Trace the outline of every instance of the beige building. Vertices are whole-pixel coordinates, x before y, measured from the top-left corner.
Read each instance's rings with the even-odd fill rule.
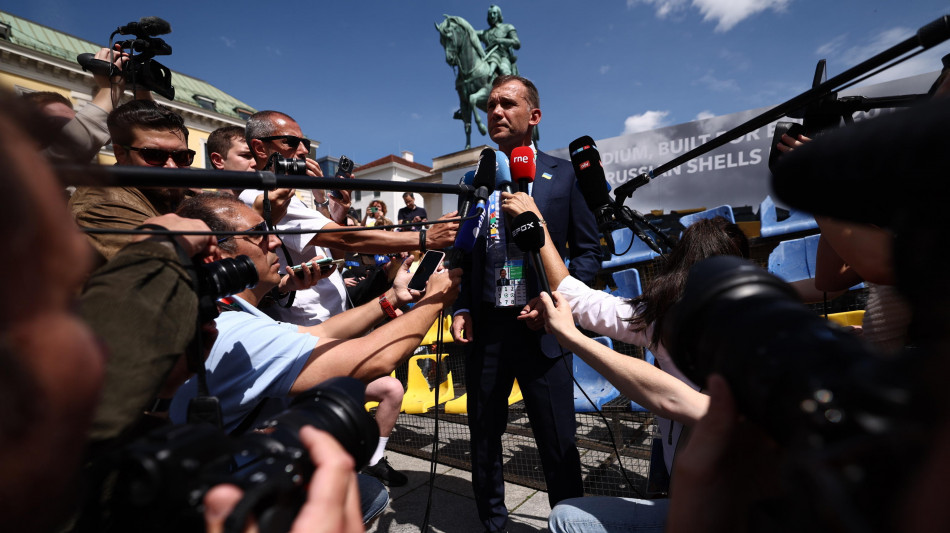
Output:
[[[18,94],[36,91],[48,91],[57,92],[69,98],[77,110],[90,101],[97,88],[91,74],[82,70],[76,59],[79,54],[97,52],[103,45],[83,40],[64,33],[0,11],[0,87]],[[210,132],[222,126],[231,125],[244,126],[247,117],[256,110],[240,100],[201,80],[173,71],[171,81],[176,91],[173,102],[154,94],[155,100],[172,108],[182,115],[189,130],[189,147],[197,152],[193,166],[199,168],[211,167],[206,158],[205,143]],[[110,144],[99,152],[99,162],[105,164],[115,163]]]
[[[396,182],[441,182],[433,180],[431,167],[415,162],[412,152],[403,151],[401,156],[390,155],[354,168],[354,178],[359,179],[366,179]],[[352,197],[352,205],[360,214],[362,220],[366,213],[366,207],[374,200],[381,200],[387,205],[387,217],[395,223],[399,223],[396,216],[399,209],[405,207],[402,196],[405,191],[382,192],[378,191],[354,191]],[[441,205],[441,195],[415,193],[416,205],[425,208],[431,218],[437,218],[442,214]]]

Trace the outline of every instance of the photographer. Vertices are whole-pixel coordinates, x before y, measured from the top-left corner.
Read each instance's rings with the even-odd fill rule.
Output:
[[[411,277],[406,260],[394,285],[381,299],[340,314],[314,326],[299,326],[275,321],[257,309],[261,298],[280,282],[276,250],[281,242],[273,235],[221,237],[216,259],[244,254],[253,260],[260,278],[257,285],[225,300],[221,307],[224,311],[216,322],[219,335],[206,362],[209,389],[221,399],[225,428],[230,432],[255,426],[255,422],[284,409],[290,397],[334,376],[350,376],[368,382],[389,373],[415,349],[443,307],[452,301],[458,289],[460,271],[441,271],[430,277],[424,296],[405,287]],[[264,220],[248,206],[228,195],[202,194],[185,202],[178,214],[205,221],[214,231],[232,231],[258,227]],[[184,421],[187,401],[196,394],[196,383],[192,379],[177,392],[171,407],[171,419],[177,422]],[[365,331],[388,316],[387,308],[382,301],[394,308],[417,299],[414,309],[361,337]]]
[[[386,218],[387,210],[386,204],[380,200],[374,200],[366,207],[366,214],[364,217],[362,225],[367,227],[392,225],[392,221],[390,219]]]

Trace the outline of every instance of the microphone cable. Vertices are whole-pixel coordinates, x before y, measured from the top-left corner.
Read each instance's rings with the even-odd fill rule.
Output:
[[[435,392],[433,449],[430,460],[429,485],[423,523],[419,532],[424,532],[428,530],[432,503],[432,498],[436,473],[439,448],[439,396],[441,385],[441,370],[443,346],[444,320],[445,314],[444,309],[439,312],[436,339]]]

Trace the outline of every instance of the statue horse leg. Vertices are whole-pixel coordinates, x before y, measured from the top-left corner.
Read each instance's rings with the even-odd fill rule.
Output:
[[[469,100],[460,88],[458,92],[460,100],[460,109],[454,114],[453,118],[460,120],[463,122],[466,139],[465,149],[469,149],[471,146],[471,122],[472,108],[469,102]],[[476,112],[476,120],[478,116]]]
[[[487,128],[481,119],[480,114],[476,111],[479,109],[485,110],[489,91],[487,87],[483,87],[469,96],[469,105],[474,115],[479,132],[483,135],[487,135]]]

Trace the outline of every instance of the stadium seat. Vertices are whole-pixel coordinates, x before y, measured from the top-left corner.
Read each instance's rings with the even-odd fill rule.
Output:
[[[697,221],[703,219],[710,219],[719,216],[725,218],[730,222],[735,223],[735,217],[731,206],[727,205],[723,205],[718,207],[687,215],[680,217],[679,221],[684,228],[688,227]]]
[[[638,270],[634,268],[629,268],[624,270],[612,273],[612,278],[618,290],[611,293],[616,296],[629,299],[642,295],[642,288]]]
[[[445,404],[444,409],[446,413],[455,414],[467,414],[467,393],[446,403]],[[508,402],[508,406],[523,400],[523,396],[518,383],[517,378],[513,383],[512,389],[509,395]]]
[[[620,396],[619,391],[602,376],[574,353],[573,360],[573,371],[576,382],[574,386],[574,400],[575,412],[587,413],[599,410],[608,402]],[[596,337],[595,340],[608,347],[613,349],[612,341],[607,337]],[[584,396],[585,391],[590,401]]]
[[[438,332],[437,324],[439,319],[436,319],[424,337],[420,344],[420,345],[424,346],[436,344]],[[452,316],[447,314],[444,318],[442,326],[443,343],[449,343],[454,342],[451,332]]]
[[[632,231],[626,227],[612,231],[611,235],[614,241],[616,252],[623,254],[621,255],[612,256],[601,263],[602,269],[616,269],[625,266],[653,259],[659,255],[648,247],[643,241],[635,237]],[[647,234],[655,239],[655,236],[647,232]]]
[[[436,355],[431,354],[424,354],[410,357],[408,364],[407,390],[403,398],[402,411],[409,414],[420,414],[425,412],[430,408],[436,405],[435,398],[436,386],[430,386],[429,377],[435,378]],[[445,403],[453,399],[455,395],[451,372],[445,372],[442,380],[438,385],[439,403]]]
[[[770,237],[814,229],[818,227],[814,217],[810,214],[792,209],[789,210],[789,217],[781,221],[778,220],[777,207],[769,195],[760,203],[759,216],[761,224],[760,233],[762,237]]]

